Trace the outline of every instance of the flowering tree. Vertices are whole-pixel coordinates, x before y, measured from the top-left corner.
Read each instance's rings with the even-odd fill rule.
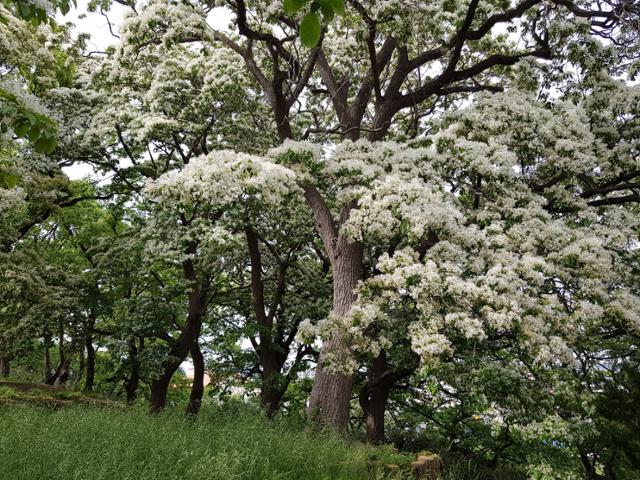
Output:
[[[575,361],[573,349],[588,321],[597,329],[612,329],[611,321],[623,322],[625,331],[637,331],[635,279],[619,268],[623,258],[633,254],[638,226],[636,216],[617,192],[635,189],[619,171],[624,164],[617,155],[601,155],[609,150],[589,109],[603,92],[595,90],[582,106],[564,102],[546,105],[521,92],[482,97],[473,107],[445,118],[436,134],[409,145],[388,142],[346,141],[326,156],[314,144],[286,142],[261,159],[260,181],[254,187],[267,199],[297,193],[313,203],[311,184],[333,208],[351,204],[350,216],[344,220],[339,234],[360,250],[364,263],[348,292],[355,300],[337,314],[334,277],[334,312],[320,325],[302,324],[300,337],[322,336],[325,344],[338,337],[344,341],[342,347],[325,352],[320,365],[333,375],[349,378],[360,357],[373,361],[369,379],[360,392],[371,440],[382,441],[386,400],[395,381],[409,376],[421,362],[454,355],[481,342],[513,342],[513,347],[527,352],[527,362],[538,365],[569,365]],[[212,204],[239,185],[230,175],[211,176],[187,168],[178,178],[189,177],[170,188],[183,196],[202,189],[197,203]],[[620,131],[634,135],[637,103],[625,103],[628,114],[621,114]],[[623,132],[614,150],[629,152],[625,173],[637,162],[636,153],[627,149],[635,142]],[[623,90],[625,99],[635,98],[637,90],[607,80],[598,88]],[[290,185],[284,188],[273,182],[285,175]],[[316,217],[318,223],[331,221]],[[513,123],[519,116],[527,120]]]
[[[322,32],[318,45],[310,49],[298,46],[298,16],[308,18],[306,8],[285,8],[290,17],[283,15],[278,4],[238,1],[211,5],[150,2],[127,20],[123,29],[127,38],[116,57],[137,59],[149,54],[173,73],[186,71],[175,64],[191,57],[193,51],[235,53],[226,62],[265,97],[272,125],[280,141],[293,138],[322,141],[345,138],[355,141],[364,136],[374,143],[387,136],[401,140],[417,136],[426,126],[425,117],[446,107],[462,95],[482,91],[501,91],[510,80],[526,88],[527,77],[539,77],[544,88],[550,80],[568,90],[574,88],[571,77],[560,73],[569,65],[575,70],[592,73],[603,67],[616,74],[636,64],[637,8],[625,1],[601,8],[572,2],[547,3],[530,1],[505,6],[499,2],[484,4],[475,1],[409,6],[399,2],[371,5],[354,1],[348,2],[343,17],[335,18]],[[429,190],[428,199],[459,223],[458,228],[468,227],[465,212],[458,209],[453,192],[444,191],[441,182],[446,172],[437,172],[433,178],[409,165],[405,171],[414,178],[387,176],[388,158],[395,158],[394,147],[347,143],[326,160],[306,147],[288,159],[304,166],[297,181],[311,210],[333,272],[333,318],[347,318],[357,298],[356,289],[368,264],[376,265],[376,254],[369,259],[369,234],[378,232],[362,231],[362,215],[382,215],[381,208],[368,214],[357,206],[361,198],[388,200],[386,193],[402,185],[415,189],[406,193],[406,203]],[[323,368],[331,359],[347,356],[353,347],[337,329],[324,343],[309,407],[322,422],[341,428],[347,426],[352,376]],[[629,191],[628,180],[636,177],[632,169],[606,180],[592,177],[595,170],[573,171],[564,178],[546,177],[544,182],[530,185],[531,195],[556,190],[558,211],[568,208],[559,191],[570,182],[597,206],[622,200],[608,200],[619,191]],[[172,96],[161,94],[153,98],[129,100],[113,113],[121,116],[137,105],[157,110],[170,109],[165,100]],[[232,12],[232,31],[213,29],[206,19],[211,7],[225,7]],[[154,113],[156,120],[138,123],[144,136],[149,129],[172,133],[177,128],[174,119]],[[404,244],[413,248],[408,239],[429,246],[428,224],[407,237]],[[179,136],[166,152],[199,151],[182,149],[192,144]],[[431,154],[420,153],[399,163],[425,164]],[[497,153],[482,146],[483,154],[499,164]],[[274,154],[278,162],[287,162],[287,149]],[[114,74],[129,76],[143,71],[117,69]],[[602,44],[598,38],[614,39],[615,49]],[[453,236],[455,223],[442,225]],[[579,174],[594,182],[589,190]],[[158,83],[157,93],[171,87]],[[169,60],[174,53],[180,53],[182,60]],[[497,33],[503,26],[514,35]],[[591,142],[587,132],[578,142]],[[430,202],[415,206],[425,211]],[[484,183],[479,173],[473,182]],[[494,97],[498,104],[508,97]],[[636,199],[631,192],[624,201]],[[168,78],[161,71],[157,78]]]
[[[336,134],[355,140],[364,133],[374,142],[388,134],[400,135],[393,123],[396,114],[407,110],[410,124],[420,125],[420,120],[447,98],[466,92],[501,89],[500,72],[526,58],[550,59],[557,67],[568,61],[580,62],[580,53],[568,50],[579,39],[584,38],[597,47],[596,36],[616,37],[619,44],[630,48],[620,50],[631,63],[636,59],[633,43],[636,34],[631,26],[638,12],[626,3],[614,6],[612,10],[594,10],[569,2],[554,4],[551,9],[539,2],[524,2],[503,10],[500,5],[479,6],[478,2],[429,5],[416,25],[415,9],[399,2],[392,5],[372,6],[350,1],[347,17],[337,20],[325,33],[320,45],[309,51],[296,49],[296,35],[276,36],[275,31],[296,32],[297,22],[280,15],[275,6],[254,2],[237,1],[227,5],[235,15],[234,22],[239,39],[212,29],[203,22],[197,40],[222,42],[242,57],[248,70],[261,87],[272,110],[280,139]],[[315,182],[302,183],[308,203],[312,208],[325,250],[332,263],[334,283],[334,314],[339,317],[347,313],[355,300],[354,289],[362,277],[363,245],[344,236],[341,224],[347,221],[355,204],[347,201],[341,204],[341,212],[330,207]],[[341,428],[346,425],[351,387],[351,376],[325,372],[322,358],[316,376],[310,408],[318,413],[321,420]],[[517,19],[522,25],[517,29],[523,40],[519,46],[506,36],[494,35],[495,27]],[[323,357],[337,355],[346,347],[338,334],[324,342]],[[296,107],[302,95],[308,108]],[[256,50],[253,45],[262,45],[264,50]],[[201,15],[196,8],[193,16]]]
[[[69,65],[65,65],[66,55],[63,45],[65,29],[57,26],[52,18],[58,10],[65,15],[69,10],[71,4],[67,0],[34,2],[19,0],[6,0],[0,6],[0,28],[2,72],[0,79],[0,111],[2,118],[0,125],[1,141],[0,145],[4,148],[9,135],[15,138],[27,138],[38,153],[50,153],[55,147],[56,126],[47,109],[43,106],[40,98],[49,89],[61,83],[68,83],[70,76]]]
[[[223,151],[193,160],[182,171],[165,174],[148,187],[150,195],[158,201],[158,212],[153,222],[147,227],[162,250],[154,255],[182,264],[185,277],[189,284],[189,312],[186,324],[169,355],[171,359],[164,373],[152,388],[152,408],[162,408],[167,384],[177,368],[187,355],[192,344],[198,340],[204,316],[211,300],[220,292],[215,280],[227,286],[226,278],[238,267],[233,263],[236,258],[225,251],[237,249],[239,244],[238,233],[243,232],[248,247],[251,269],[250,283],[253,309],[259,332],[259,342],[250,335],[261,358],[263,373],[263,404],[273,414],[284,391],[276,383],[275,375],[279,374],[288,356],[279,354],[272,333],[275,316],[284,296],[286,265],[283,259],[280,268],[278,285],[268,308],[264,293],[261,257],[258,240],[265,225],[257,213],[266,206],[278,207],[289,197],[288,192],[298,190],[291,172],[284,168],[251,155]],[[279,214],[290,213],[280,208]],[[290,335],[287,348],[295,335]]]

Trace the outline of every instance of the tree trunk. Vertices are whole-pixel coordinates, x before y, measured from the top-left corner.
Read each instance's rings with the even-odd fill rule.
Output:
[[[403,368],[395,368],[387,362],[386,352],[382,350],[378,356],[373,360],[368,377],[359,394],[359,402],[364,412],[367,435],[367,441],[374,443],[383,443],[385,438],[385,414],[389,395],[397,382],[411,375],[418,366],[418,359],[416,355],[404,362]]]
[[[252,339],[254,348],[260,359],[262,381],[260,395],[261,405],[269,418],[273,417],[279,408],[281,399],[288,385],[288,380],[281,372],[290,350],[289,344],[285,342],[278,342],[278,337],[274,338],[274,320],[278,309],[281,305],[286,288],[285,277],[288,265],[278,259],[277,287],[273,296],[271,305],[267,312],[265,303],[264,286],[262,278],[262,259],[257,236],[250,227],[246,227],[245,231],[248,249],[251,261],[251,287],[252,303],[256,322],[259,327],[259,345]]]
[[[59,323],[59,338],[58,342],[59,358],[59,362],[54,373],[48,377],[45,381],[46,384],[53,385],[59,385],[60,383],[59,379],[62,375],[66,375],[68,379],[70,363],[65,360],[64,343],[64,325],[61,319]],[[62,383],[66,382],[66,377],[62,382]]]
[[[64,337],[65,333],[64,324],[62,320],[60,320],[59,323],[59,339],[58,343],[59,359],[59,363],[60,365],[64,364],[65,359],[64,342]]]
[[[365,415],[367,441],[376,444],[385,442],[385,420],[386,404],[391,390],[390,386],[384,386],[376,390],[371,396],[366,406]]]
[[[204,392],[204,377],[205,373],[204,358],[197,341],[193,345],[190,351],[194,367],[194,376],[189,400],[186,411],[187,415],[192,416],[196,416],[199,412],[201,405]]]
[[[187,322],[171,349],[164,369],[160,376],[153,380],[151,386],[150,409],[151,413],[156,413],[162,410],[166,405],[166,400],[168,389],[172,376],[176,372],[180,365],[186,358],[194,342],[199,339],[202,321],[206,310],[205,293],[199,288],[195,287],[189,294]]]
[[[278,360],[277,353],[272,349],[269,351],[261,351],[262,377],[260,397],[261,404],[268,418],[272,418],[276,413],[280,407],[280,403],[289,383],[288,379],[282,374],[282,365]]]
[[[96,353],[93,344],[91,335],[87,335],[85,338],[86,360],[86,376],[83,391],[89,392],[93,391],[95,376],[95,369]]]
[[[51,363],[50,356],[51,336],[49,333],[45,333],[43,340],[44,352],[43,364],[44,370],[44,382],[48,382],[47,381],[51,375]]]
[[[385,418],[386,404],[392,387],[396,377],[388,377],[389,369],[386,359],[386,354],[383,350],[374,360],[368,380],[362,388],[359,397],[359,402],[364,412],[367,438],[367,441],[371,443],[383,443],[385,438]]]
[[[273,418],[280,408],[280,404],[287,388],[275,388],[270,385],[270,382],[274,381],[280,381],[280,379],[275,380],[272,376],[262,381],[261,388],[260,399],[262,407],[268,418]],[[275,377],[281,377],[281,375],[276,374]]]
[[[140,372],[138,354],[138,349],[135,342],[135,338],[129,341],[129,361],[131,365],[131,369],[129,378],[126,381],[125,389],[127,397],[127,403],[132,404],[136,401],[140,378]]]
[[[315,379],[309,402],[308,411],[309,417],[315,422],[339,431],[346,430],[349,422],[350,404],[352,389],[352,375],[332,372],[329,365],[325,365],[328,359],[336,359],[338,363],[349,359],[351,353],[349,347],[345,343],[340,333],[336,334],[323,344],[315,374]],[[362,246],[358,243],[350,243],[342,237],[337,243],[333,264],[333,314],[339,317],[347,314],[357,297],[356,289],[358,282],[362,277]]]
[[[81,380],[85,373],[85,359],[84,344],[83,346],[79,353],[79,362],[78,373],[75,379],[75,384],[79,384]]]
[[[580,451],[580,458],[584,468],[585,480],[602,480],[605,478],[598,474],[595,466],[596,462],[595,459],[595,454],[592,454],[594,457],[590,457],[589,454],[583,451]]]
[[[150,401],[150,413],[157,413],[164,409],[166,405],[166,400],[169,384],[174,372],[178,369],[176,365],[174,368],[166,368],[162,375],[153,380],[151,384]]]
[[[0,377],[6,378],[9,377],[10,373],[10,363],[11,359],[7,356],[3,356],[1,357],[0,358]]]
[[[70,370],[71,360],[64,360],[61,364],[61,366],[56,373],[56,375],[52,384],[55,386],[60,386],[64,385],[67,381],[70,375]]]

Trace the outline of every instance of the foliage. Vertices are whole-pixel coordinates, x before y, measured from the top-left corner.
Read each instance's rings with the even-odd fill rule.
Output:
[[[49,88],[69,80],[71,66],[67,63],[68,57],[62,45],[65,29],[57,26],[53,18],[58,9],[65,15],[70,9],[70,2],[66,0],[35,2],[23,0],[4,0],[0,5],[0,37],[2,45],[0,52],[2,71],[0,78],[0,148],[4,149],[7,136],[11,130],[17,139],[24,138],[30,142],[36,152],[43,154],[50,154],[55,149],[57,128],[47,109],[42,106],[41,98]]]

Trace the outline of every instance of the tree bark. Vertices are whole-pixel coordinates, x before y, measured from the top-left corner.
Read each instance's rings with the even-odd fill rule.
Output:
[[[388,365],[386,359],[386,353],[383,351],[374,359],[369,378],[362,388],[359,397],[359,401],[364,413],[366,429],[367,441],[371,443],[383,443],[385,438],[385,418],[386,404],[395,379],[390,379],[384,382],[383,377],[388,370]]]
[[[414,372],[418,365],[417,356],[410,360],[405,361],[403,368],[395,368],[388,363],[386,353],[383,349],[373,361],[367,379],[359,394],[359,401],[364,413],[367,436],[367,441],[371,443],[382,443],[385,439],[385,416],[389,395],[397,382],[409,376]]]
[[[139,351],[136,345],[135,338],[130,340],[129,345],[129,359],[131,366],[130,376],[126,381],[125,389],[127,397],[127,404],[133,404],[137,398],[140,379],[140,365],[138,355]]]
[[[89,392],[93,391],[95,376],[95,368],[96,354],[95,349],[93,345],[93,339],[91,335],[87,334],[85,338],[86,360],[86,372],[85,383],[82,391]]]
[[[366,434],[368,442],[376,444],[383,443],[385,439],[385,419],[386,405],[391,389],[391,385],[386,385],[380,387],[373,392],[366,405],[365,414]]]
[[[65,356],[64,345],[64,324],[62,320],[60,320],[59,325],[59,337],[58,344],[59,358],[59,362],[54,373],[48,377],[45,381],[46,384],[53,385],[58,385],[65,382],[69,375],[70,362],[66,360]],[[61,381],[58,379],[65,374],[67,378],[65,378]]]
[[[282,365],[278,358],[275,351],[262,352],[261,358],[262,370],[262,377],[260,397],[261,405],[269,418],[273,417],[280,407],[280,403],[289,383],[287,378],[282,373]]]
[[[605,477],[602,476],[597,473],[595,465],[595,459],[590,457],[589,454],[583,451],[580,451],[579,455],[584,468],[585,480],[604,480]]]
[[[281,400],[287,388],[289,381],[281,372],[290,350],[290,344],[273,334],[274,320],[278,309],[281,305],[286,288],[285,277],[288,265],[284,262],[278,259],[277,285],[270,306],[267,312],[262,275],[262,259],[257,236],[251,227],[246,226],[245,231],[251,264],[251,298],[256,322],[259,327],[258,337],[260,341],[259,345],[252,339],[254,348],[260,359],[261,373],[262,379],[260,397],[261,405],[269,418],[273,417],[279,408]]]
[[[157,413],[165,408],[168,389],[172,376],[186,358],[195,342],[199,340],[203,318],[206,313],[207,303],[207,291],[199,280],[192,258],[197,253],[198,243],[194,241],[189,243],[185,252],[189,256],[183,263],[183,275],[190,285],[191,289],[188,294],[187,315],[187,320],[178,337],[172,344],[163,372],[153,380],[151,385],[150,408],[150,413]],[[182,223],[187,224],[186,220],[182,218]]]
[[[63,321],[61,319],[59,322],[59,339],[58,343],[59,359],[59,364],[63,364],[65,360],[64,339],[65,332],[64,325]]]
[[[6,378],[9,377],[10,373],[10,365],[11,359],[7,356],[3,356],[1,357],[0,358],[0,377]]]
[[[315,374],[315,379],[309,402],[308,413],[311,420],[321,425],[340,431],[346,430],[348,426],[352,388],[352,375],[332,372],[329,366],[324,364],[329,360],[343,361],[348,359],[351,353],[340,333],[336,334],[323,344]],[[344,238],[339,238],[333,257],[333,315],[340,317],[346,315],[357,298],[356,289],[358,282],[362,277],[362,246],[358,243],[350,243]]]
[[[76,384],[79,384],[85,374],[85,351],[84,344],[83,346],[79,353],[79,357],[78,361],[79,361],[78,373],[75,379],[74,380]]]
[[[65,384],[69,378],[70,372],[71,361],[67,359],[62,362],[61,365],[57,371],[54,380],[52,384],[55,386],[61,386]]]
[[[193,343],[197,341],[200,335],[202,320],[206,310],[205,293],[199,288],[195,287],[189,294],[187,322],[180,334],[178,338],[174,343],[169,353],[169,358],[166,363],[163,371],[160,376],[153,380],[151,385],[150,408],[151,413],[156,413],[162,410],[166,405],[166,401],[169,384],[173,375],[188,355]]]
[[[172,362],[170,369],[168,365],[161,375],[152,381],[151,385],[150,404],[150,413],[157,413],[164,409],[166,405],[166,400],[169,384],[174,372],[177,370],[179,364],[174,367]]]
[[[204,391],[204,379],[205,371],[204,358],[197,341],[195,341],[190,351],[194,367],[194,376],[190,394],[190,396],[186,411],[187,415],[192,416],[196,416],[199,412],[202,402]]]
[[[48,382],[47,381],[51,375],[51,363],[50,356],[51,336],[47,331],[43,337],[44,355],[43,361],[44,375],[44,382]]]

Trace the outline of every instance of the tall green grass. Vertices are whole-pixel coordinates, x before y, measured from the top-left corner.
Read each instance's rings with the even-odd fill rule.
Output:
[[[0,480],[190,480],[247,480],[251,479],[286,480],[351,480],[368,479],[367,462],[374,449],[331,434],[305,431],[299,424],[285,419],[269,421],[256,411],[242,405],[223,408],[207,406],[196,421],[188,420],[179,412],[167,412],[151,418],[142,408],[124,411],[90,406],[67,407],[55,411],[33,406],[0,406]]]

